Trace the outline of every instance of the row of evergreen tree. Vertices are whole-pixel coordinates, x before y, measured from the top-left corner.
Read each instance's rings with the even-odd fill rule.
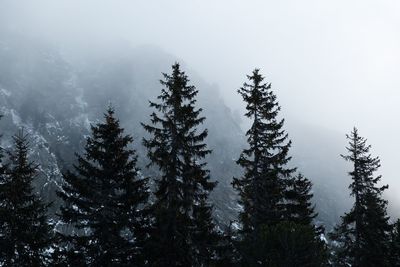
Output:
[[[284,120],[278,120],[280,107],[271,87],[257,69],[247,77],[248,81],[238,91],[246,104],[246,116],[252,123],[246,134],[248,143],[237,161],[244,171],[242,176],[234,178],[232,184],[239,196],[240,211],[237,227],[222,229],[215,224],[212,215],[213,206],[207,198],[217,184],[211,180],[205,157],[211,153],[206,144],[207,130],[199,130],[205,119],[196,105],[197,88],[189,84],[188,78],[178,64],[173,64],[171,74],[163,74],[162,89],[157,101],[149,104],[153,110],[148,124],[141,124],[149,134],[143,141],[151,165],[158,169],[153,190],[149,179],[142,176],[137,164],[137,153],[132,148],[133,138],[125,133],[111,107],[107,110],[104,121],[92,126],[83,155],[77,155],[77,161],[71,170],[63,174],[65,181],[57,195],[64,201],[58,216],[61,221],[56,224],[49,222],[46,212],[50,204],[43,203],[35,193],[32,184],[39,167],[29,159],[28,136],[21,132],[14,137],[14,147],[9,151],[0,150],[0,266],[250,266],[400,266],[400,221],[391,224],[386,211],[387,202],[381,196],[387,186],[378,186],[381,177],[374,174],[380,166],[379,159],[371,156],[370,147],[355,128],[349,137],[348,154],[341,157],[353,164],[353,169],[349,174],[352,180],[350,188],[355,200],[352,210],[342,217],[342,222],[330,234],[327,242],[324,227],[316,225],[311,182],[294,168],[289,167],[291,142],[283,128]]]

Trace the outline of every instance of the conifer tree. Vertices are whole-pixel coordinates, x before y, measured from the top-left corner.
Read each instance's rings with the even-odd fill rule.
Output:
[[[70,235],[64,235],[63,240],[68,242],[69,251],[65,254],[72,265],[98,266],[137,266],[143,263],[143,242],[146,224],[146,218],[143,206],[148,198],[147,179],[141,178],[136,164],[137,160],[136,152],[128,146],[134,141],[132,137],[124,134],[124,130],[120,125],[119,121],[114,114],[114,110],[110,107],[104,116],[106,121],[91,127],[92,136],[87,139],[84,156],[78,156],[78,164],[74,166],[74,171],[69,171],[64,175],[65,183],[62,191],[58,192],[59,196],[65,201],[65,205],[61,208],[61,218],[65,223],[74,227],[75,231]]]
[[[252,122],[251,127],[246,134],[249,147],[243,150],[237,163],[244,168],[244,176],[233,179],[233,187],[239,191],[240,203],[243,208],[239,218],[241,223],[237,245],[240,253],[240,263],[244,266],[324,266],[326,262],[326,253],[325,244],[319,238],[322,229],[314,227],[313,220],[317,215],[311,202],[312,195],[311,190],[312,185],[310,181],[301,175],[293,177],[296,168],[287,167],[291,158],[288,154],[292,143],[283,129],[284,121],[278,119],[280,108],[275,95],[271,89],[271,84],[264,82],[264,78],[256,68],[248,77],[249,83],[245,83],[238,91],[245,101],[247,111],[246,115]],[[277,248],[280,248],[279,254],[275,253]],[[293,241],[300,237],[299,243]],[[304,247],[300,250],[298,246]]]
[[[26,138],[28,137],[21,132],[13,137],[14,141],[14,147],[12,151],[8,153],[10,162],[4,167],[0,177],[0,265],[5,266],[47,266],[48,258],[46,250],[50,248],[52,241],[52,232],[46,216],[47,209],[49,205],[44,204],[39,197],[35,195],[32,183],[36,175],[38,166],[33,162],[28,160],[29,144]]]
[[[176,62],[172,67],[172,74],[163,74],[164,80],[160,81],[163,87],[158,97],[159,103],[150,102],[150,106],[156,110],[151,114],[151,124],[143,124],[144,128],[150,135],[149,139],[144,139],[143,143],[148,150],[148,156],[151,161],[150,165],[157,166],[160,172],[160,177],[156,179],[155,201],[152,208],[154,217],[154,221],[149,248],[152,257],[150,261],[150,266],[209,266],[215,255],[215,227],[212,221],[212,206],[206,202],[210,191],[215,187],[215,183],[210,181],[209,172],[203,159],[210,153],[204,141],[207,136],[207,130],[198,130],[199,126],[204,122],[205,118],[200,115],[202,110],[195,107],[198,92],[196,88],[189,84],[189,80],[186,74],[180,70],[180,65]]]
[[[318,214],[315,211],[315,205],[313,205],[311,201],[313,197],[312,190],[312,182],[302,175],[300,174],[287,180],[285,195],[285,223],[279,225],[285,229],[285,226],[292,226],[287,233],[277,233],[276,236],[284,236],[296,238],[301,235],[302,249],[297,249],[295,243],[285,249],[297,252],[293,254],[294,259],[287,258],[287,256],[283,256],[294,265],[292,266],[327,266],[328,262],[328,251],[326,243],[321,237],[324,232],[323,226],[315,226],[314,221]],[[283,244],[277,244],[272,246],[278,247]],[[286,261],[284,266],[288,266]]]
[[[311,202],[313,195],[311,192],[312,188],[312,183],[305,177],[301,174],[299,174],[292,178],[288,179],[285,194],[285,220],[288,221],[303,225],[313,226],[313,219],[317,217],[317,213],[315,213],[315,206]]]
[[[389,234],[391,230],[386,210],[387,202],[381,196],[384,190],[388,188],[388,185],[382,186],[377,185],[382,177],[374,174],[380,168],[380,159],[377,157],[372,157],[370,153],[371,146],[366,144],[366,139],[362,137],[358,134],[358,130],[354,128],[351,134],[346,137],[349,139],[348,155],[341,155],[347,161],[352,162],[353,168],[349,173],[352,181],[349,187],[355,200],[353,207],[350,212],[345,214],[342,218],[341,224],[337,226],[331,234],[330,237],[340,245],[336,248],[335,257],[338,265],[349,265],[357,267],[363,266],[390,266],[388,262],[389,256]]]
[[[240,221],[242,225],[243,234],[246,235],[254,231],[259,227],[263,225],[271,225],[276,224],[282,221],[284,216],[284,194],[286,181],[296,169],[287,167],[287,165],[291,158],[287,155],[292,142],[288,140],[288,136],[283,129],[284,121],[277,118],[280,107],[276,99],[276,96],[271,89],[271,84],[264,82],[264,78],[256,68],[251,75],[247,76],[250,83],[245,83],[238,91],[245,101],[247,113],[245,114],[252,122],[251,128],[246,133],[249,147],[243,150],[237,163],[244,168],[244,176],[239,178],[234,178],[233,183],[234,188],[238,190],[240,198],[240,203],[243,207],[243,211],[240,214]]]

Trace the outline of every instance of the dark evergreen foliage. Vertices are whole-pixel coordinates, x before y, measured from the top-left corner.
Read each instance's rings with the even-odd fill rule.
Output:
[[[346,136],[349,140],[348,154],[341,157],[353,164],[353,170],[349,172],[352,182],[349,187],[354,198],[355,202],[351,211],[343,216],[341,224],[337,226],[331,236],[332,240],[336,241],[338,245],[334,254],[337,265],[342,266],[350,265],[357,267],[361,266],[365,267],[372,266],[390,266],[389,262],[389,235],[391,230],[391,226],[388,222],[389,218],[386,211],[387,201],[383,199],[381,195],[388,186],[379,186],[378,183],[382,177],[374,174],[380,166],[380,161],[378,157],[372,157],[370,153],[371,146],[366,144],[366,139],[362,137],[358,134],[358,130],[354,128],[351,135]]]
[[[315,238],[315,229],[307,225],[303,225],[291,222],[283,222],[270,226],[264,225],[257,229],[257,233],[255,234],[255,238],[251,240],[247,239],[240,243],[241,249],[243,256],[240,266],[246,267],[251,266],[282,267],[293,267],[304,266],[317,267],[328,266],[325,244],[319,240]]]
[[[61,208],[61,218],[64,223],[73,227],[72,235],[64,235],[62,239],[69,249],[62,255],[73,265],[98,266],[111,266],[138,265],[143,264],[143,249],[147,223],[145,211],[143,207],[148,198],[147,179],[141,178],[139,170],[136,166],[137,159],[136,152],[128,146],[134,141],[131,136],[125,134],[114,114],[114,110],[110,107],[104,116],[105,122],[92,126],[92,136],[88,138],[84,156],[78,156],[78,164],[74,166],[74,171],[67,172],[64,176],[65,184],[62,191],[58,192],[59,196],[65,201],[65,205]]]
[[[131,148],[133,137],[125,134],[111,106],[104,115],[105,121],[92,126],[83,155],[77,155],[77,165],[63,175],[65,182],[57,193],[64,203],[60,210],[61,224],[57,224],[57,234],[46,216],[49,207],[34,192],[33,182],[39,167],[29,159],[29,142],[22,132],[14,137],[14,148],[6,154],[0,146],[0,266],[127,266],[182,267],[269,266],[273,267],[310,266],[351,266],[355,267],[400,266],[400,219],[391,225],[387,213],[387,201],[381,196],[388,187],[380,185],[381,176],[375,174],[380,167],[380,159],[371,155],[366,139],[360,136],[356,127],[348,137],[347,155],[340,155],[352,165],[350,190],[355,204],[330,234],[331,242],[330,260],[322,226],[316,227],[313,221],[316,217],[311,181],[301,174],[295,175],[296,169],[289,167],[291,142],[283,129],[284,121],[277,118],[281,109],[269,84],[256,68],[248,79],[238,91],[246,103],[246,116],[252,123],[246,134],[249,147],[243,150],[236,163],[245,170],[242,177],[234,178],[232,184],[239,194],[239,203],[242,209],[239,215],[240,228],[216,226],[212,218],[213,207],[207,199],[216,185],[211,179],[205,159],[211,152],[205,143],[208,133],[202,126],[205,119],[202,115],[202,109],[196,107],[197,89],[190,84],[187,76],[176,62],[172,67],[172,74],[163,74],[162,89],[157,102],[149,102],[154,110],[149,124],[142,124],[149,135],[142,140],[155,175],[154,200],[149,201],[148,179],[142,177],[137,165],[137,152]]]
[[[313,226],[313,220],[318,214],[314,212],[315,206],[311,202],[313,195],[311,192],[312,188],[312,183],[305,177],[301,174],[298,175],[288,180],[285,193],[285,220],[289,221],[303,225]]]
[[[244,234],[250,233],[255,230],[261,225],[273,225],[281,222],[284,216],[284,193],[286,181],[296,169],[286,167],[291,158],[287,155],[292,142],[288,140],[288,136],[283,129],[284,121],[277,118],[280,108],[275,95],[271,89],[271,84],[264,82],[264,77],[260,74],[257,68],[248,79],[251,84],[245,83],[238,91],[243,98],[246,104],[247,113],[245,114],[252,122],[251,128],[247,131],[248,143],[249,147],[243,150],[237,163],[244,168],[244,176],[239,178],[234,178],[233,183],[234,188],[238,190],[240,197],[240,203],[243,207],[243,211],[240,214],[240,221],[242,225]]]
[[[1,167],[0,182],[0,265],[5,266],[47,266],[48,258],[48,250],[52,243],[52,231],[47,219],[46,212],[49,205],[44,204],[39,197],[35,195],[32,183],[36,175],[38,167],[34,162],[29,161],[28,157],[29,151],[29,144],[27,140],[27,136],[21,131],[18,135],[14,136],[14,148],[9,154],[10,163]]]
[[[252,125],[247,134],[249,147],[243,151],[237,163],[244,168],[244,177],[233,179],[233,186],[238,190],[243,210],[240,214],[241,227],[237,244],[243,266],[321,266],[318,264],[326,263],[326,246],[319,236],[323,229],[314,227],[313,220],[317,215],[311,202],[313,196],[311,192],[312,183],[300,174],[296,178],[292,176],[296,169],[287,166],[291,158],[288,154],[291,142],[283,129],[284,121],[277,118],[280,108],[270,84],[264,82],[264,78],[257,68],[248,78],[251,84],[245,83],[239,91],[245,102],[247,111],[246,116],[252,120]],[[302,236],[300,241],[305,250],[294,248],[295,244],[286,245],[279,243],[282,238],[296,238],[302,231],[313,234]],[[267,241],[262,237],[266,234],[272,238]],[[282,250],[277,254],[275,248]],[[282,256],[282,261],[278,258]],[[285,231],[281,233],[276,231]]]
[[[160,81],[164,87],[158,97],[159,103],[150,102],[150,106],[156,110],[151,115],[151,124],[143,124],[144,128],[151,136],[143,142],[148,151],[148,156],[151,161],[150,165],[155,165],[160,170],[160,176],[156,181],[155,201],[152,207],[154,217],[154,221],[149,248],[151,255],[150,266],[210,266],[216,255],[215,249],[217,237],[211,215],[212,207],[207,201],[210,191],[215,187],[215,183],[210,181],[209,173],[203,160],[210,151],[204,142],[207,135],[207,130],[199,130],[198,127],[204,122],[205,118],[200,116],[202,109],[196,109],[196,96],[198,92],[194,86],[188,84],[189,80],[185,73],[180,70],[180,65],[177,63],[172,66],[172,74],[163,74],[164,80]]]
[[[394,224],[390,239],[390,266],[396,266],[396,267],[400,266],[400,219],[398,219]]]
[[[215,266],[222,267],[226,267],[237,266],[240,261],[240,256],[239,254],[236,240],[235,229],[234,230],[231,222],[229,226],[223,226],[221,230],[222,232],[220,236],[219,245],[217,248],[217,261],[215,262]]]

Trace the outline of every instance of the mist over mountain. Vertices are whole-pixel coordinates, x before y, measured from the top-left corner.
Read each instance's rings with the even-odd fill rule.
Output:
[[[148,100],[155,100],[161,89],[159,82],[162,72],[168,72],[177,58],[158,48],[150,46],[132,47],[122,42],[118,46],[108,50],[81,50],[60,48],[44,42],[17,35],[3,34],[0,41],[0,95],[1,113],[5,115],[1,122],[2,142],[6,148],[11,144],[10,137],[21,128],[30,134],[30,141],[33,153],[31,157],[40,165],[40,173],[35,181],[36,188],[46,201],[53,201],[52,214],[56,213],[59,203],[54,191],[63,183],[61,173],[75,163],[74,152],[81,153],[90,125],[101,119],[106,108],[109,104],[113,105],[126,132],[132,134],[135,140],[134,144],[139,153],[139,165],[144,176],[153,176],[158,170],[145,168],[148,161],[145,150],[141,144],[142,138],[147,135],[139,123],[149,121],[150,110]],[[191,81],[199,90],[199,107],[203,107],[206,120],[203,126],[209,130],[209,135],[206,141],[213,152],[207,159],[211,172],[212,179],[218,181],[218,185],[212,194],[211,200],[215,208],[215,216],[218,222],[225,224],[237,219],[238,208],[235,194],[231,185],[232,177],[240,175],[242,170],[235,163],[245,143],[245,132],[240,125],[241,119],[240,114],[233,113],[225,104],[218,88],[197,75],[195,71],[181,62]],[[347,188],[346,166],[339,157],[343,150],[343,136],[325,129],[294,122],[288,130],[293,144],[291,165],[298,167],[298,171],[310,178],[314,184],[314,201],[319,203],[316,208],[319,214],[317,220],[330,228],[350,205]]]

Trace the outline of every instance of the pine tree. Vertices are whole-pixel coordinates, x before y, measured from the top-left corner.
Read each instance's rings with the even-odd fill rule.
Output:
[[[312,183],[300,174],[296,177],[292,176],[296,169],[287,166],[291,158],[288,154],[292,143],[283,129],[284,120],[278,120],[280,108],[275,95],[271,89],[271,84],[264,82],[264,78],[256,68],[248,77],[249,83],[245,83],[238,91],[245,101],[247,111],[246,115],[252,122],[251,127],[246,134],[249,147],[242,152],[237,163],[244,168],[244,176],[233,180],[233,186],[239,193],[239,202],[243,208],[239,218],[241,223],[237,245],[241,257],[240,261],[243,266],[323,266],[326,262],[326,253],[325,244],[318,238],[323,229],[314,227],[313,220],[317,215],[311,202],[312,195],[311,191]],[[302,236],[300,243],[293,242],[300,236]],[[280,248],[279,256],[274,252],[276,248]],[[301,244],[305,249],[295,248]],[[285,240],[290,243],[280,243]],[[265,239],[265,235],[271,237]]]
[[[324,233],[324,229],[323,226],[316,226],[313,221],[318,215],[315,211],[315,205],[313,205],[311,201],[313,197],[312,190],[312,182],[301,174],[298,175],[289,179],[287,182],[285,194],[285,221],[294,224],[293,231],[290,231],[290,235],[296,235],[295,230],[303,231],[307,233],[314,233],[314,235],[308,234],[303,235],[302,238],[303,245],[309,249],[298,250],[295,256],[298,258],[292,262],[297,262],[294,266],[302,260],[302,266],[323,266],[327,265],[328,253],[327,245],[321,237]],[[291,250],[295,250],[292,246]]]
[[[277,224],[283,220],[284,212],[284,203],[283,205],[285,185],[287,180],[296,169],[286,167],[291,158],[288,154],[292,141],[288,141],[288,136],[283,129],[284,121],[277,118],[280,108],[275,95],[271,89],[271,84],[264,82],[264,77],[260,74],[258,69],[255,69],[251,76],[246,76],[251,84],[245,83],[238,91],[245,101],[247,113],[245,115],[252,121],[252,125],[246,134],[248,141],[249,148],[243,150],[237,163],[244,168],[244,175],[240,178],[234,178],[233,183],[234,188],[238,190],[240,198],[240,203],[243,207],[243,211],[240,214],[240,221],[242,225],[243,234],[246,235],[256,230],[259,226]]]
[[[349,139],[348,155],[342,155],[343,158],[353,164],[353,169],[349,174],[352,179],[352,182],[349,187],[354,198],[355,202],[351,211],[343,216],[341,224],[337,226],[331,234],[331,238],[339,244],[335,255],[338,266],[349,264],[356,267],[363,266],[389,266],[388,259],[389,246],[388,242],[391,229],[386,211],[387,201],[381,198],[382,193],[389,186],[377,186],[382,176],[375,176],[374,173],[380,168],[380,161],[378,157],[372,157],[370,153],[371,146],[366,144],[366,139],[358,135],[358,131],[355,127],[351,134],[346,137]]]
[[[207,130],[200,131],[196,128],[203,123],[205,118],[200,115],[203,109],[196,109],[196,96],[198,92],[194,86],[188,84],[189,80],[185,73],[180,70],[180,65],[176,62],[172,67],[172,74],[163,74],[164,80],[160,81],[163,86],[159,98],[160,103],[150,102],[150,106],[156,110],[151,115],[151,124],[143,124],[144,128],[150,135],[149,139],[144,139],[143,143],[148,150],[148,156],[151,161],[150,165],[155,165],[160,170],[160,177],[156,181],[155,201],[152,208],[154,217],[154,221],[149,249],[152,256],[150,266],[208,266],[215,256],[214,246],[215,228],[211,218],[212,206],[206,202],[210,191],[215,187],[215,183],[210,181],[209,172],[206,168],[206,164],[202,160],[211,152],[203,141],[207,136]]]
[[[304,225],[313,226],[313,220],[319,215],[315,211],[315,206],[311,202],[313,195],[311,192],[312,188],[312,183],[305,177],[301,174],[299,174],[292,178],[288,179],[285,194],[285,220],[293,222],[299,224]]]
[[[146,218],[143,206],[148,198],[147,180],[140,177],[139,170],[136,166],[137,159],[136,152],[128,146],[134,141],[130,135],[124,135],[124,130],[120,125],[114,114],[114,110],[110,107],[104,116],[106,121],[91,127],[92,136],[88,138],[84,156],[78,156],[78,164],[74,166],[74,171],[67,172],[64,176],[65,184],[62,191],[58,192],[59,196],[65,201],[65,205],[61,209],[61,218],[65,223],[74,227],[75,231],[70,235],[64,235],[63,241],[68,241],[67,245],[70,249],[65,253],[72,265],[98,266],[131,265],[137,266],[143,263],[143,242],[146,224]]]
[[[52,241],[52,231],[47,219],[46,213],[49,206],[43,203],[39,197],[35,195],[32,183],[36,175],[38,166],[33,162],[28,160],[29,144],[26,137],[22,132],[13,137],[14,141],[14,149],[9,154],[10,163],[6,165],[0,178],[0,265],[5,266],[47,266],[48,256],[46,250],[50,248]]]

